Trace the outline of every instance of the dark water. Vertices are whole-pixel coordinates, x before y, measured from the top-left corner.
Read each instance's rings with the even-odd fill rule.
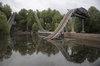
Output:
[[[1,36],[0,39],[0,66],[100,66],[100,42],[94,41],[80,40],[70,39],[64,40],[48,41],[44,40],[36,35],[30,36],[32,35],[21,35],[17,36],[12,36],[14,37],[6,36]]]

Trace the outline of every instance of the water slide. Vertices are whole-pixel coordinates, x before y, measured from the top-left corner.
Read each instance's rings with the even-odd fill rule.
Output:
[[[13,13],[10,17],[8,21],[9,33],[11,28],[11,27],[14,23],[15,14]]]
[[[69,20],[71,16],[74,11],[73,8],[72,10],[68,10],[70,11],[66,14],[65,15],[58,26],[53,33],[46,37],[48,39],[53,39],[58,37],[61,33],[68,22],[68,20]]]

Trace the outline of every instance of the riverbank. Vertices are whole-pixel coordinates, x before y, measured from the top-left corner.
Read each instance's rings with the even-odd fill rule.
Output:
[[[100,41],[100,34],[96,34],[84,33],[70,33],[66,32],[65,34],[64,32],[64,37],[67,38],[75,38],[82,39],[91,40]]]
[[[82,39],[91,40],[100,41],[100,34],[96,34],[84,33],[75,33],[65,32],[64,34],[64,38],[73,38],[71,39],[75,38],[78,39]],[[13,34],[16,35],[20,35],[27,34],[31,34],[31,35],[35,33],[31,32],[28,32],[24,31],[26,32],[19,31]],[[37,34],[43,36],[47,36],[53,33],[54,32],[37,32]]]
[[[11,35],[20,35],[29,34],[33,34],[33,32],[29,32],[25,31],[26,32],[20,31],[15,32],[11,33]]]
[[[65,32],[64,34],[64,38],[73,38],[71,39],[75,38],[78,39],[82,39],[91,40],[100,41],[100,34],[96,34],[84,33],[75,33]],[[52,33],[54,32],[39,32],[38,34],[43,36],[47,36],[51,34]]]

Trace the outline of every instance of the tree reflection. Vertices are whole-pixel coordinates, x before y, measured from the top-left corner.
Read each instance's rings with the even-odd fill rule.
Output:
[[[7,36],[3,36],[0,40],[0,58],[1,62],[5,57],[7,59],[8,57],[9,59],[12,54],[12,50],[16,52],[18,52],[22,55],[28,55],[26,54],[32,55],[33,53],[37,53],[38,54],[40,52],[47,55],[47,56],[51,56],[53,54],[54,55],[58,53],[59,51],[57,48],[50,43],[46,41],[41,38],[40,38],[36,35],[30,36],[32,35],[20,35],[16,36],[12,36],[12,38],[11,38]]]
[[[41,38],[40,38],[36,35],[31,36],[29,35],[22,35],[24,36],[16,37],[15,41],[16,39],[16,43],[14,47],[15,47],[15,51],[19,51],[21,55],[23,55],[30,54],[30,55],[34,53],[35,52],[38,54],[40,52],[49,56],[52,54],[54,54],[58,53],[58,52],[57,48],[48,42],[44,40]]]
[[[10,58],[11,54],[12,56],[12,51],[10,50],[12,50],[9,45],[10,41],[10,37],[7,35],[5,36],[0,36],[0,61],[3,61],[3,59],[7,59]]]
[[[85,60],[88,60],[89,62],[92,62],[92,63],[95,62],[100,57],[100,48],[94,47],[92,46],[92,47],[91,46],[79,45],[77,43],[72,42],[74,45],[73,44],[71,50],[72,51],[72,54],[70,56],[73,59],[71,61],[75,62],[75,63],[81,63],[84,62]],[[89,42],[87,44],[89,44]],[[83,41],[84,44],[84,41]],[[86,41],[86,40],[85,40]],[[86,43],[86,42],[85,42]],[[99,46],[99,45],[98,46]]]
[[[31,55],[35,53],[38,53],[36,54],[40,53],[44,54],[48,56],[54,55],[58,53],[60,51],[66,59],[67,60],[71,62],[77,63],[81,63],[85,61],[86,60],[87,60],[91,63],[95,62],[100,56],[100,48],[95,47],[97,46],[93,47],[94,46],[90,47],[92,46],[79,45],[78,43],[84,43],[84,40],[83,42],[73,41],[75,42],[71,41],[66,41],[60,40],[52,41],[54,40],[50,41],[47,41],[43,39],[38,37],[38,35],[33,34],[32,36],[30,35],[22,35],[12,36],[11,38],[8,36],[1,36],[0,39],[0,60],[3,61],[1,60],[10,58],[11,54],[12,56],[12,51],[18,52],[22,55],[27,55],[27,54]],[[87,43],[89,43],[88,41]]]
[[[89,60],[88,61],[93,63],[94,62],[100,57],[100,48],[90,47],[92,46],[78,45],[78,44],[71,41],[66,41],[68,42],[62,41],[58,41],[60,40],[56,41],[52,40],[53,41],[48,41],[50,42],[57,47],[58,47],[58,48],[62,53],[63,55],[66,59],[67,60],[71,62],[77,63],[81,63],[85,61],[85,60]],[[88,43],[89,43],[89,42],[88,41]],[[56,44],[55,45],[55,43],[56,43]],[[65,51],[67,52],[64,52]]]
[[[90,48],[92,49],[87,52],[89,52],[87,56],[88,56],[87,59],[88,61],[92,63],[93,62],[97,60],[100,56],[100,49],[94,48]]]

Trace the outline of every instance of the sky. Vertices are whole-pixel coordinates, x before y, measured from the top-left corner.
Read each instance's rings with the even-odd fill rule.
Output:
[[[36,10],[37,9],[41,11],[42,10],[50,8],[53,9],[59,10],[61,14],[62,13],[63,14],[67,12],[67,9],[72,9],[76,8],[83,7],[87,9],[91,6],[95,6],[96,8],[100,10],[100,0],[0,0],[0,2],[3,2],[5,4],[11,5],[10,6],[14,12],[17,11],[17,12],[21,10],[22,8]]]

